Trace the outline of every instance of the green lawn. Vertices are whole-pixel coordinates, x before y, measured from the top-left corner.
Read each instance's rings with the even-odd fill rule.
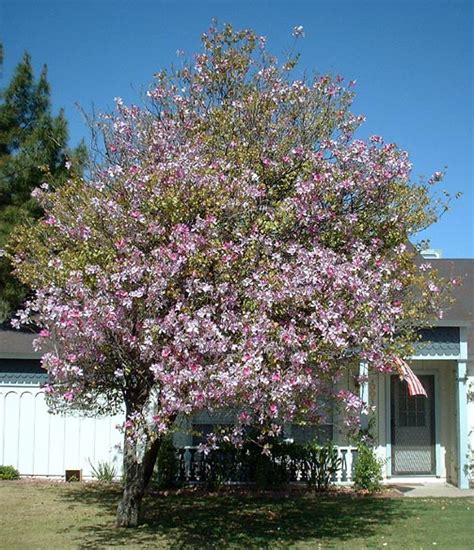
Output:
[[[334,497],[306,496],[286,496],[272,497],[188,494],[147,497],[145,524],[136,530],[119,530],[114,527],[114,510],[121,490],[116,486],[103,486],[96,484],[30,482],[26,481],[2,481],[0,485],[0,549],[52,549],[84,548],[91,549],[116,548],[170,548],[174,549],[209,548],[261,548],[265,549],[284,548],[394,548],[413,549],[438,547],[449,549],[474,547],[474,498],[438,499],[378,498],[341,496]]]

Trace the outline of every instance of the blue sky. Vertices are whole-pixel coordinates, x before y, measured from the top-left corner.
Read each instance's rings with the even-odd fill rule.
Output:
[[[236,28],[249,27],[268,37],[269,50],[281,57],[292,46],[291,30],[296,25],[304,25],[306,37],[299,43],[302,67],[308,71],[337,73],[358,81],[354,111],[366,115],[367,121],[360,135],[380,134],[411,152],[414,178],[448,167],[447,175],[440,188],[452,193],[463,192],[462,198],[453,202],[451,210],[422,236],[430,239],[433,247],[443,249],[445,257],[474,257],[473,128],[473,2],[424,0],[333,1],[223,0],[218,1],[72,0],[0,1],[0,38],[3,42],[5,56],[1,86],[6,84],[25,50],[30,51],[36,69],[47,63],[54,109],[65,108],[73,144],[89,134],[76,104],[88,111],[110,109],[116,96],[136,103],[152,81],[153,73],[178,61],[176,49],[191,53],[199,50],[199,37],[215,15],[222,22],[231,22]]]

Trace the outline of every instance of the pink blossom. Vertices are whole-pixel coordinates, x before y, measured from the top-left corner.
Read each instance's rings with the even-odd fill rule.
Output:
[[[428,287],[430,291],[430,292],[437,293],[440,291],[439,287],[435,284],[433,282],[429,282]]]
[[[276,417],[278,413],[278,406],[274,403],[272,404],[271,404],[269,408],[269,412],[271,417]]]
[[[241,412],[238,417],[240,422],[243,424],[247,424],[250,420],[251,419],[250,415],[247,412],[243,411],[245,412]]]

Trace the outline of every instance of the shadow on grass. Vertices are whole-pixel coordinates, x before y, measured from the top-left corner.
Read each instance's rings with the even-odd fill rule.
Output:
[[[328,542],[335,543],[374,535],[384,526],[408,517],[410,513],[398,499],[342,496],[333,497],[302,495],[275,497],[252,495],[241,496],[189,494],[148,496],[144,503],[143,525],[136,529],[117,529],[114,524],[116,506],[120,495],[120,488],[95,485],[86,486],[72,493],[64,494],[61,498],[85,505],[95,506],[110,515],[110,523],[99,525],[91,525],[80,528],[83,538],[77,542],[80,548],[98,548],[131,545],[182,549],[201,548],[249,547],[268,548],[282,547],[299,542]]]

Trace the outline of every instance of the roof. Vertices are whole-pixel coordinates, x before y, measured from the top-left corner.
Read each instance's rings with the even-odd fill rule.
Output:
[[[461,284],[453,288],[452,294],[454,301],[451,305],[446,307],[443,316],[443,320],[464,321],[474,321],[474,259],[435,259],[429,261],[433,268],[437,270],[440,276],[446,279],[454,279],[459,280]]]
[[[10,329],[2,329],[0,332],[0,358],[12,358],[35,359],[41,357],[41,353],[37,352],[33,349],[32,342],[37,336],[37,334],[31,332],[27,332]]]

